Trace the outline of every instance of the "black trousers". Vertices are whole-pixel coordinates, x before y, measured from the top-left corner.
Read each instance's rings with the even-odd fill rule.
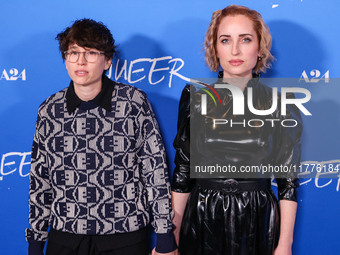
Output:
[[[46,255],[149,255],[147,235],[146,229],[142,229],[134,232],[129,233],[100,236],[93,235],[79,235],[58,231],[51,229],[49,234],[46,252]]]

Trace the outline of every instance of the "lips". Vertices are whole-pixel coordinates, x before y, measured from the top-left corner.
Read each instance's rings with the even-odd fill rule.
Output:
[[[85,76],[89,73],[85,70],[78,70],[74,72],[76,73],[75,74],[78,76]]]
[[[229,63],[230,65],[235,66],[239,66],[243,64],[244,62],[245,61],[238,59],[234,59],[236,60],[230,60]]]

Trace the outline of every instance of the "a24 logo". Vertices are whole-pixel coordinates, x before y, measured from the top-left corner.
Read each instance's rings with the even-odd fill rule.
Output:
[[[306,70],[304,70],[300,77],[299,81],[304,81],[307,83],[317,83],[320,81],[324,81],[324,83],[329,83],[329,70],[327,70],[321,77],[321,73],[319,70],[315,69],[314,69],[310,71],[310,78],[307,74]]]
[[[21,81],[26,81],[26,69],[23,69],[20,73],[19,70],[15,68],[11,68],[11,69],[7,71],[6,69],[3,70],[0,77],[0,81],[2,80],[11,81],[15,81],[19,79],[23,80]]]

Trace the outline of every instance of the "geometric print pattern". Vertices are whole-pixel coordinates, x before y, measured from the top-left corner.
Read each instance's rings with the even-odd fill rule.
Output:
[[[66,96],[67,88],[49,97],[39,108],[38,116],[32,151],[31,162],[29,203],[30,211],[29,220],[31,228],[26,230],[26,240],[46,241],[48,226],[61,231],[79,234],[100,235],[129,232],[134,231],[146,226],[150,221],[149,211],[154,215],[152,224],[157,234],[168,233],[172,230],[171,214],[170,189],[165,150],[154,114],[145,93],[137,88],[123,84],[114,82],[114,88],[112,98],[112,111],[107,111],[92,102],[82,102],[73,113],[69,114],[66,107]]]

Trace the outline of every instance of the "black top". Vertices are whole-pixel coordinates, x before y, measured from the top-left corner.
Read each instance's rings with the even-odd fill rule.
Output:
[[[173,176],[172,190],[176,192],[191,192],[196,180],[190,177],[190,159],[210,164],[229,165],[235,166],[238,170],[243,166],[262,166],[266,165],[286,167],[289,171],[274,174],[278,183],[279,199],[284,199],[297,201],[296,189],[299,185],[295,168],[300,162],[301,149],[300,140],[302,129],[302,122],[299,110],[295,105],[287,105],[287,113],[284,117],[280,112],[281,100],[281,94],[277,96],[277,109],[269,115],[259,116],[252,113],[247,106],[247,88],[244,92],[245,115],[233,115],[233,96],[228,89],[216,89],[222,101],[222,106],[214,103],[211,98],[207,96],[207,115],[201,116],[201,94],[205,92],[191,85],[187,85],[184,89],[180,101],[178,123],[178,132],[174,141],[174,146],[176,150],[174,177]],[[253,95],[253,105],[255,109],[263,110],[271,108],[273,101],[271,88],[259,82],[259,79],[253,79],[247,83],[247,87],[251,87]],[[241,181],[250,178],[266,178],[271,176],[254,173],[237,179]],[[212,126],[212,119],[227,119],[229,124]],[[289,119],[295,121],[296,127],[284,127],[281,122]],[[235,178],[235,176],[229,177],[227,173],[223,173],[220,177],[227,178]],[[231,120],[235,123],[246,123],[231,126]],[[276,119],[276,122],[265,121],[270,119]],[[190,142],[190,138],[195,137],[195,140]],[[190,124],[192,128],[190,135]]]
[[[99,106],[110,112],[112,111],[112,104],[111,106],[112,95],[114,88],[115,84],[109,79],[104,75],[103,74],[102,84],[102,88],[100,92],[94,99],[89,101],[91,103],[95,103],[96,106]],[[70,114],[74,112],[78,106],[84,103],[76,94],[74,90],[74,85],[72,80],[66,93],[66,101],[68,113]]]

